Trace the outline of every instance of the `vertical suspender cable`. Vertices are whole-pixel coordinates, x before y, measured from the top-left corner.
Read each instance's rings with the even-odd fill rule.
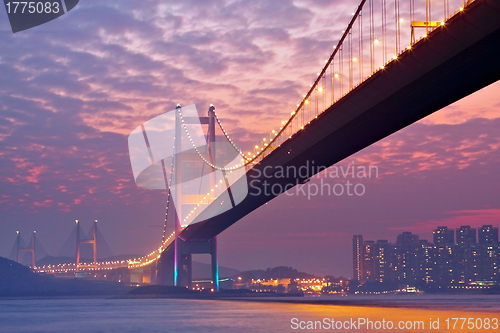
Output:
[[[326,109],[326,105],[327,91],[326,76],[326,72],[323,76],[323,105],[322,112]]]
[[[340,80],[340,97],[344,96],[343,95],[343,78],[344,80],[343,73],[343,46],[342,44],[339,51],[340,53],[339,62]]]
[[[332,96],[332,103],[333,105],[335,101],[334,88],[334,61],[332,61],[330,66],[331,70],[331,84],[332,90],[331,88]]]
[[[398,48],[398,24],[397,5],[397,0],[394,0],[394,10],[395,28],[395,40],[394,53],[394,57],[396,57]]]
[[[360,83],[363,78],[363,46],[362,41],[363,43],[362,15],[362,11],[359,16],[359,27],[360,31],[359,44],[359,81]]]
[[[353,30],[349,31],[349,91],[352,89],[352,84],[353,80],[352,75],[353,77],[352,64],[352,31]]]
[[[371,72],[369,73],[373,74],[374,70],[374,52],[373,47],[374,49],[374,34],[373,30],[374,26],[374,21],[373,4],[373,0],[369,0],[370,16],[370,31],[369,35],[370,35],[369,39],[370,43],[370,58]]]
[[[400,16],[400,0],[397,0],[398,4],[398,26],[399,24],[398,33],[399,31],[398,37],[398,41],[399,43],[398,48],[398,52],[401,51],[401,20],[402,18]]]
[[[384,0],[384,66],[387,62],[387,51],[388,47],[387,38],[387,0]]]

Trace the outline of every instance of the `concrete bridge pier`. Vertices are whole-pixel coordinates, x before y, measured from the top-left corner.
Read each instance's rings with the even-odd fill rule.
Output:
[[[192,254],[211,254],[211,270],[212,292],[219,292],[219,278],[217,252],[217,239],[215,236],[213,239],[200,241],[185,241],[179,238],[174,242],[178,243],[166,249],[162,254],[158,264],[157,275],[157,284],[169,285],[186,287],[192,289]],[[179,257],[175,260],[176,255]],[[177,246],[177,251],[174,250]]]

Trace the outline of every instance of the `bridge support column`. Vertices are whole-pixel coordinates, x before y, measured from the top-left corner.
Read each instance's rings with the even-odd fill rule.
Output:
[[[97,262],[97,220],[94,220],[93,229],[92,233],[94,238],[90,239],[81,239],[80,232],[80,227],[79,220],[75,220],[76,222],[76,272],[80,271],[79,270],[80,262],[81,244],[92,244],[93,254],[93,263],[96,268]]]
[[[174,202],[178,203],[175,207],[175,213],[174,217],[175,229],[174,252],[174,263],[173,282],[174,286],[180,286],[180,277],[183,259],[182,252],[182,240],[178,237],[182,229],[180,220],[182,215],[181,208],[182,210],[182,204],[180,204],[181,193],[177,189],[174,193]],[[174,164],[173,176],[172,178],[176,185],[182,183],[181,170],[182,162],[179,155],[182,150],[182,126],[180,114],[181,105],[177,103],[175,114],[175,142],[174,151],[175,153],[173,162]]]
[[[21,256],[20,258],[21,250],[20,252],[21,248],[21,244],[20,241],[21,243],[20,233],[21,232],[17,231],[17,238],[16,242],[17,246],[17,263],[20,263],[21,261]]]
[[[180,276],[180,268],[182,260],[181,249],[181,239],[177,237],[178,232],[176,230],[176,235],[174,247],[174,263],[173,282],[174,286],[179,286],[180,279],[179,274]]]
[[[217,247],[217,237],[215,237],[209,241],[210,243],[211,264],[212,268],[212,277],[213,291],[215,292],[219,292],[219,275],[218,268]]]
[[[173,249],[174,245],[173,247],[168,249],[162,253],[157,265],[157,284],[161,285],[165,285],[174,286],[175,257],[175,252]]]
[[[217,259],[217,244],[216,239],[199,241],[185,241],[179,238],[182,228],[181,223],[182,215],[182,194],[180,189],[176,189],[173,195],[176,204],[174,213],[175,227],[175,238],[173,244],[166,250],[162,253],[157,271],[158,283],[192,288],[192,254],[211,254],[212,278],[212,288],[215,292],[219,290],[219,279]],[[173,173],[172,178],[175,184],[182,184],[182,160],[191,161],[184,152],[181,156],[182,146],[183,122],[190,123],[189,117],[182,119],[180,115],[181,105],[178,104],[176,108],[175,135],[175,151],[173,163]],[[208,113],[208,117],[199,117],[200,122],[208,125],[208,138],[209,158],[212,164],[216,164],[216,148],[215,144],[216,140],[215,130],[216,126],[215,107],[211,104]],[[213,189],[216,183],[215,173],[216,169],[212,167],[212,172],[210,181],[210,185]]]
[[[17,247],[17,262],[21,264],[21,253],[24,252],[30,252],[32,256],[32,268],[34,269],[36,266],[36,260],[35,243],[35,239],[36,231],[33,232],[31,243],[31,247],[27,248],[22,248],[21,245],[21,238],[20,233],[21,232],[17,231],[17,241],[16,239]]]
[[[185,262],[186,266],[186,285],[190,290],[192,287],[192,256],[193,255],[189,254],[185,256],[187,257],[186,258]]]
[[[184,241],[181,239],[176,239],[175,244],[163,252],[157,269],[158,273],[158,283],[161,284],[178,286],[192,288],[192,254],[211,254],[211,272],[212,288],[214,292],[219,292],[219,278],[217,254],[217,238],[206,241]],[[178,254],[178,261],[174,260]]]
[[[174,286],[181,286],[185,287],[192,288],[192,254],[190,251],[189,243],[188,243],[178,238],[175,240],[174,259],[174,277],[173,282]]]

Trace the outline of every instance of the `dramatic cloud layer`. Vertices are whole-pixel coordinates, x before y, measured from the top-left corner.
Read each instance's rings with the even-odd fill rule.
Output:
[[[141,123],[174,107],[176,103],[196,104],[201,113],[213,102],[230,135],[244,149],[248,149],[286,118],[312,82],[357,6],[357,1],[288,0],[276,1],[231,1],[217,0],[163,1],[161,0],[82,1],[71,13],[40,27],[14,35],[10,33],[6,13],[0,10],[0,206],[0,255],[8,255],[17,229],[26,234],[35,228],[49,253],[57,254],[79,218],[88,229],[93,219],[99,219],[102,231],[115,253],[148,253],[160,242],[165,209],[165,193],[138,189],[134,184],[128,156],[126,136]],[[336,196],[281,196],[248,216],[220,236],[221,264],[241,269],[288,265],[317,274],[351,275],[351,236],[362,232],[366,238],[394,240],[399,232],[409,230],[428,238],[432,228],[438,225],[498,224],[500,219],[498,163],[500,144],[499,87],[497,83],[448,107],[364,150],[340,164],[377,165],[380,177],[363,180],[367,192],[363,197]],[[346,180],[325,179],[332,183]]]

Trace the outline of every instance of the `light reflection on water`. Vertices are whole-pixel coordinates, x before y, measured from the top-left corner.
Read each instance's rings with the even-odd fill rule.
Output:
[[[244,302],[240,301],[160,299],[50,299],[28,300],[0,300],[0,333],[17,332],[159,332],[292,332],[301,330],[291,330],[291,319],[296,318],[302,321],[315,321],[327,318],[344,321],[353,318],[367,318],[373,321],[391,320],[395,323],[402,321],[423,321],[426,325],[424,330],[397,330],[401,332],[446,332],[444,319],[453,317],[472,318],[500,318],[499,297],[475,297],[471,296],[457,297],[418,297],[412,298],[371,298],[371,300],[402,305],[417,306],[427,307],[440,302],[438,308],[401,308],[348,306],[307,304]],[[429,330],[429,318],[435,320],[440,317],[440,330]],[[391,332],[395,330],[369,330],[363,329],[356,332]],[[470,332],[484,332],[488,330],[466,330]],[[370,300],[370,298],[351,298],[355,300]],[[447,304],[453,309],[445,311]],[[342,333],[346,330],[335,330]],[[345,298],[330,298],[336,300]]]

